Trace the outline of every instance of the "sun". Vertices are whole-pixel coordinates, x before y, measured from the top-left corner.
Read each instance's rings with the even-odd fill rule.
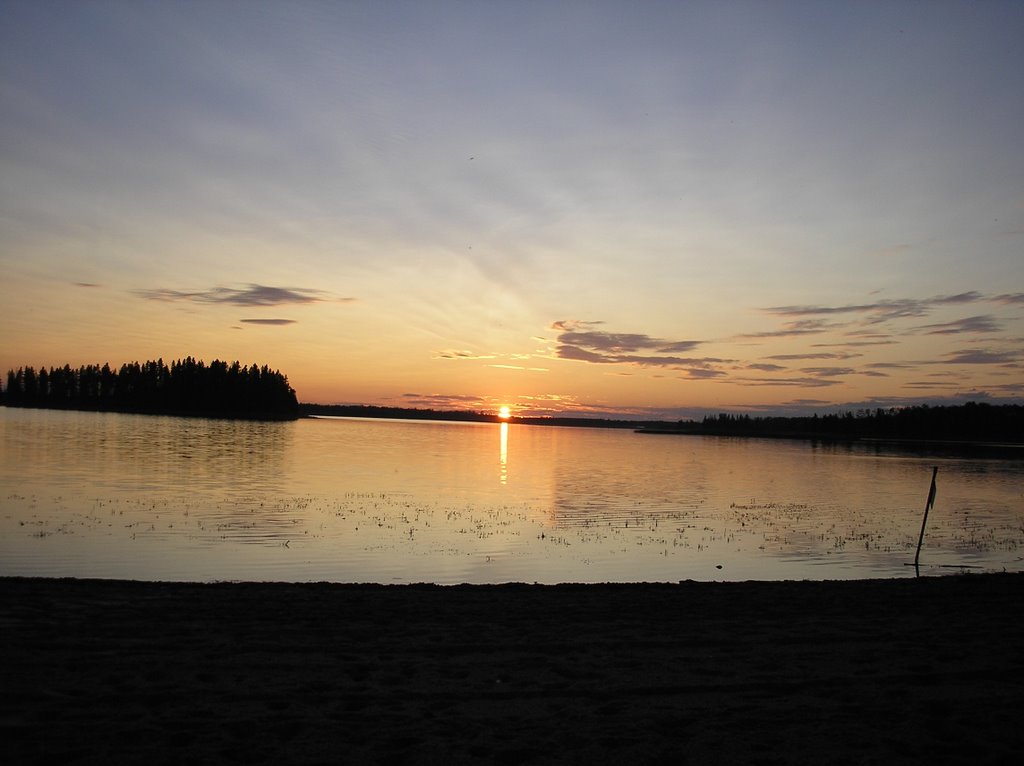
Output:
[[[498,418],[505,420],[509,419],[511,415],[511,411],[509,406],[504,405],[499,408],[498,413]]]

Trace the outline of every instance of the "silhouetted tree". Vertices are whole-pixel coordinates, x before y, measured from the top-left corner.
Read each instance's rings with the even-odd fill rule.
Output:
[[[249,366],[217,360],[208,365],[189,357],[173,362],[169,368],[162,360],[124,363],[116,373],[109,365],[84,365],[73,371],[69,364],[61,368],[41,368],[38,375],[31,366],[8,371],[6,403],[11,406],[84,409],[152,413],[191,414],[216,416],[293,418],[298,416],[298,401],[285,375],[266,367]]]

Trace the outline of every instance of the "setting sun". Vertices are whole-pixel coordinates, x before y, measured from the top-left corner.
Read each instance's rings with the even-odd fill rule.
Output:
[[[499,418],[504,419],[508,419],[511,415],[511,411],[509,406],[500,406],[498,413]]]

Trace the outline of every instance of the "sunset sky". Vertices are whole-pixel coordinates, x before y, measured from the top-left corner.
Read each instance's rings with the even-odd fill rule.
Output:
[[[711,411],[783,412],[965,400],[1022,401],[1024,384],[1024,2],[138,2],[0,2],[0,300],[0,369],[191,357],[265,363],[287,374],[301,401],[494,410],[688,417]]]

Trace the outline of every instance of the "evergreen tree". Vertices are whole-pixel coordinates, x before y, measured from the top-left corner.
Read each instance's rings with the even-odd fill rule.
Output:
[[[16,406],[105,410],[147,413],[172,413],[215,416],[293,418],[299,416],[297,399],[285,376],[265,365],[261,368],[215,360],[209,366],[188,356],[185,360],[175,360],[169,368],[162,360],[124,363],[116,373],[109,365],[84,365],[75,370],[66,364],[63,368],[40,368],[38,375],[31,366],[8,371],[5,398],[8,405]]]

